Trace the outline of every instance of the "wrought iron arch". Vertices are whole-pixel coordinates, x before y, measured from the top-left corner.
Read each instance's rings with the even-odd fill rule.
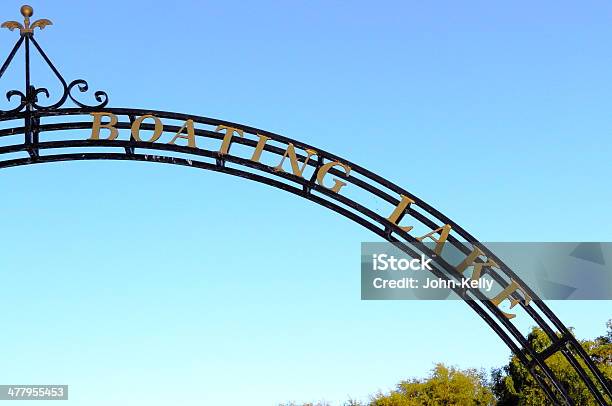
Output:
[[[128,108],[108,108],[108,95],[100,90],[94,93],[96,105],[87,105],[77,99],[74,90],[84,93],[89,90],[87,82],[80,79],[68,83],[55,67],[34,38],[34,29],[52,25],[51,21],[44,19],[29,23],[34,10],[28,6],[22,6],[24,24],[13,21],[5,22],[2,27],[20,30],[20,36],[0,70],[1,78],[21,47],[25,48],[25,90],[8,90],[6,99],[18,98],[18,106],[0,113],[0,140],[10,140],[0,145],[0,168],[5,168],[51,162],[89,160],[123,160],[153,162],[179,165],[229,174],[275,187],[312,201],[333,211],[364,227],[383,239],[393,243],[407,254],[416,256],[419,249],[433,256],[434,252],[420,244],[420,240],[398,223],[405,217],[434,233],[447,225],[449,232],[446,242],[468,255],[477,247],[487,259],[493,260],[499,267],[485,267],[487,273],[504,288],[516,280],[522,287],[522,291],[517,290],[511,296],[551,340],[552,344],[543,351],[536,351],[502,311],[477,289],[452,288],[485,322],[503,341],[527,368],[553,404],[575,405],[566,389],[545,362],[553,354],[563,354],[599,405],[607,405],[612,399],[610,384],[568,329],[536,294],[506,265],[466,230],[437,210],[405,189],[350,161],[300,141],[244,125],[211,118],[171,112]],[[34,87],[30,77],[30,44],[41,55],[61,84],[62,93],[55,102],[40,104],[39,97],[50,98],[48,89]],[[371,198],[396,208],[396,216],[387,217],[371,209],[358,199],[339,193],[341,187],[352,185]],[[140,140],[140,130],[153,132],[153,139],[160,124],[163,133],[179,135],[187,145]],[[432,272],[445,280],[460,277],[453,266],[438,255]],[[320,176],[323,171],[334,178],[342,186],[336,190],[322,182]],[[286,158],[298,165],[298,170],[285,171],[282,165]],[[70,137],[82,130],[91,130],[91,136],[87,139]],[[213,145],[221,143],[221,148],[196,147],[196,139]],[[273,166],[260,160],[263,153],[281,163]],[[236,146],[249,148],[250,158],[235,150]],[[106,139],[100,136],[101,128],[111,134]],[[71,100],[77,107],[64,107]],[[131,130],[129,138],[119,135]],[[155,123],[143,123],[144,119],[152,119]]]

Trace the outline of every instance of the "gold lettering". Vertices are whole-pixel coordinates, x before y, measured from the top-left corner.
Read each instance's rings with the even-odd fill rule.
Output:
[[[215,130],[215,132],[219,132],[224,129],[226,130],[219,153],[222,154],[228,154],[233,134],[235,133],[242,137],[244,136],[243,130],[235,128],[222,125],[219,125]]]
[[[346,183],[335,178],[333,179],[334,183],[334,186],[330,188],[325,186],[323,182],[324,178],[332,167],[337,166],[341,166],[344,170],[346,175],[348,176],[351,169],[346,165],[337,161],[331,162],[325,164],[320,167],[317,176],[317,183],[322,186],[325,187],[335,193],[339,193],[341,188],[346,185]]]
[[[262,153],[264,149],[266,143],[269,138],[269,137],[263,135],[257,134],[259,138],[258,142],[254,151],[252,155],[251,160],[255,162],[259,162]]]
[[[414,228],[413,226],[400,226],[396,223],[402,218],[406,211],[413,202],[415,201],[405,195],[401,195],[401,199],[400,201],[392,213],[387,219],[387,220],[396,225],[400,227],[403,231],[408,232]]]
[[[491,303],[498,307],[503,300],[507,298],[510,300],[510,308],[512,308],[521,301],[510,297],[513,293],[519,289],[522,289],[520,285],[514,280],[511,280],[511,282],[503,291],[498,294],[495,298],[491,299]],[[523,292],[525,297],[524,304],[529,305],[531,298],[527,294]],[[516,317],[516,314],[506,313],[502,311],[505,317],[509,319]]]
[[[153,135],[152,135],[151,139],[143,142],[155,142],[160,138],[163,131],[163,125],[161,121],[158,117],[148,114],[140,117],[136,119],[133,123],[131,128],[131,132],[133,139],[137,141],[142,142],[139,135],[141,126],[143,121],[148,118],[153,118],[155,126]]]
[[[300,177],[303,177],[303,172],[306,167],[309,160],[312,156],[317,154],[316,150],[308,149],[304,150],[308,154],[301,168],[299,166],[299,162],[296,154],[294,145],[291,143],[289,143],[281,161],[274,169],[275,171],[280,172],[284,172],[283,164],[287,156],[289,156],[293,174]]]
[[[451,225],[447,224],[421,237],[418,237],[417,240],[422,242],[425,238],[429,238],[435,242],[436,242],[436,246],[434,251],[437,255],[441,255],[442,250],[451,230]],[[441,234],[439,239],[434,238],[433,235],[437,233]]]
[[[192,148],[196,148],[196,141],[195,136],[194,123],[192,119],[187,119],[185,123],[168,144],[175,145],[175,143],[179,138],[188,140],[188,146]],[[182,135],[182,132],[187,128],[187,135]]]
[[[498,268],[497,263],[489,259],[485,262],[481,262],[477,263],[475,262],[478,257],[483,254],[481,250],[477,247],[474,247],[472,253],[463,260],[456,268],[459,273],[463,273],[469,266],[473,266],[473,270],[472,274],[471,279],[476,280],[481,277],[482,269],[484,266]]]
[[[118,120],[117,116],[111,113],[101,112],[89,113],[93,116],[92,131],[89,140],[100,140],[100,129],[104,128],[109,130],[110,132],[109,136],[106,140],[115,140],[118,135],[118,130],[114,126],[117,124]],[[102,123],[102,117],[109,117],[109,123]]]

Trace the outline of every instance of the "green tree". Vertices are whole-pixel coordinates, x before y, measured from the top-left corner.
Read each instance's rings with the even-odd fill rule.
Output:
[[[492,392],[489,388],[483,373],[472,369],[461,370],[441,364],[437,364],[427,379],[413,379],[399,383],[397,389],[388,394],[378,394],[372,398],[371,406],[488,406],[496,403]]]
[[[498,406],[537,406],[549,403],[546,396],[525,367],[521,364],[516,356],[512,356],[508,365],[493,371],[492,376],[493,391],[498,399]],[[546,360],[547,365],[565,388],[577,405],[586,406],[596,405],[595,400],[565,357],[558,352]],[[608,335],[580,342],[582,346],[610,383],[612,379],[612,321],[607,321]],[[547,335],[540,328],[533,328],[527,339],[536,351],[541,351],[548,347],[551,342]]]
[[[331,406],[331,404],[326,402],[308,403],[303,403],[299,404],[297,403],[292,402],[288,403],[278,405],[280,406]]]
[[[473,369],[461,370],[441,364],[437,364],[427,379],[416,379],[400,382],[394,390],[387,394],[380,393],[372,397],[368,405],[374,406],[539,406],[550,403],[531,375],[515,356],[511,356],[508,365],[493,371],[491,384],[487,383],[483,373]],[[553,372],[577,405],[584,406],[597,405],[594,400],[576,372],[562,354],[555,354],[547,359],[546,363]],[[591,340],[585,340],[580,343],[608,381],[612,385],[612,319],[607,324],[607,334]],[[551,341],[541,329],[533,328],[527,339],[536,351],[542,351],[550,345]],[[330,406],[327,402],[302,404],[302,406]],[[358,401],[350,400],[343,406],[363,406]],[[299,406],[291,403],[285,406]]]
[[[300,404],[292,402],[278,405],[281,406],[333,406],[329,403],[324,401],[323,402],[311,403],[302,403]],[[359,401],[353,400],[349,398],[349,400],[345,402],[342,406],[364,406],[366,405],[362,405]]]

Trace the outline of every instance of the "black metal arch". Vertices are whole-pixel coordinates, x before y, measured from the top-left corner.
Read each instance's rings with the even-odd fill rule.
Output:
[[[499,271],[487,266],[486,272],[504,288],[513,280],[522,284],[524,293],[517,291],[511,296],[518,300],[523,311],[548,335],[552,343],[545,351],[536,351],[502,311],[477,289],[452,288],[485,322],[504,342],[527,368],[553,404],[575,405],[566,389],[546,364],[546,359],[555,354],[563,354],[599,405],[608,405],[612,400],[610,384],[568,329],[546,305],[514,272],[467,231],[440,212],[405,189],[366,169],[345,159],[297,140],[248,126],[216,119],[173,112],[126,108],[107,108],[108,96],[100,91],[93,93],[98,105],[89,106],[76,100],[71,93],[75,86],[82,92],[89,91],[85,80],[66,82],[33,37],[33,31],[24,31],[0,69],[1,78],[20,47],[25,44],[26,91],[12,90],[6,93],[7,99],[19,97],[19,106],[0,113],[0,169],[41,163],[84,160],[122,160],[154,162],[186,166],[237,176],[278,188],[317,203],[363,226],[381,238],[394,244],[407,254],[417,256],[418,250],[433,256],[433,252],[422,245],[419,240],[399,226],[382,215],[369,207],[368,202],[377,201],[396,207],[400,202],[400,196],[407,196],[414,202],[401,214],[429,232],[445,225],[450,225],[452,232],[446,242],[467,255],[476,247],[499,265]],[[128,134],[136,119],[145,115],[152,115],[163,121],[163,133],[177,134],[187,120],[192,120],[196,139],[213,147],[225,137],[218,130],[220,125],[241,131],[244,137],[231,137],[232,150],[221,154],[218,148],[192,147],[159,142],[141,141]],[[39,94],[49,97],[49,90],[31,85],[29,59],[31,42],[60,81],[63,91],[57,102],[44,106],[38,103]],[[261,135],[270,138],[262,149],[267,157],[278,163],[290,145],[298,149],[297,159],[307,167],[308,177],[278,170],[268,162],[250,159],[235,146],[255,148]],[[340,162],[352,168],[348,175],[337,169],[331,169],[329,173],[367,196],[366,200],[335,192],[318,183],[316,178],[321,166],[333,162]],[[116,140],[83,138],[83,130],[92,130],[92,113],[102,113],[118,117],[115,126],[121,135]],[[434,275],[446,279],[459,279],[454,267],[439,256],[435,258]],[[316,150],[316,159],[306,160],[305,150]],[[144,131],[154,130],[154,124],[142,123],[139,128]],[[73,108],[62,107],[69,100],[78,106]],[[525,300],[527,295],[533,300],[529,303]]]

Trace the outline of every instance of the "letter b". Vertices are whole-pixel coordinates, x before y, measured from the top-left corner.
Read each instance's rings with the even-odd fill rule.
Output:
[[[100,129],[104,128],[109,130],[110,134],[107,140],[115,140],[118,135],[118,130],[114,126],[117,124],[118,120],[117,116],[111,113],[101,112],[89,113],[94,117],[92,125],[92,132],[89,140],[100,140]],[[109,123],[102,123],[102,117],[104,116],[109,117]]]

